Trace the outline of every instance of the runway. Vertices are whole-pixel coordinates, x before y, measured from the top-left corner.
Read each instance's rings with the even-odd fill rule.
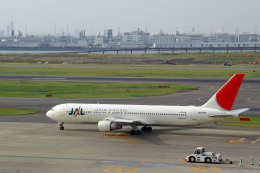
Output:
[[[192,127],[154,127],[152,132],[143,133],[139,136],[129,136],[128,132],[130,127],[127,127],[122,130],[106,133],[98,131],[97,125],[80,125],[65,124],[65,130],[60,132],[58,124],[49,119],[45,115],[46,111],[55,105],[68,102],[91,103],[161,105],[203,105],[228,79],[192,79],[128,78],[63,77],[62,81],[93,82],[137,82],[160,83],[168,83],[173,84],[178,83],[195,85],[199,87],[198,90],[151,97],[121,98],[87,99],[54,99],[50,98],[38,99],[1,98],[0,103],[1,107],[10,107],[35,109],[39,111],[37,114],[30,115],[10,116],[0,116],[0,160],[1,172],[98,172],[118,172],[122,173],[165,172],[208,172],[259,172],[259,168],[257,164],[260,159],[260,131],[258,128],[236,127],[216,125],[207,125]],[[260,78],[245,79],[242,84],[236,100],[233,109],[244,108],[250,108],[252,109],[244,114],[248,115],[260,115],[259,108],[260,99],[259,94]],[[199,146],[204,146],[207,150],[222,154],[223,158],[227,158],[236,162],[232,165],[228,164],[193,164],[182,161],[186,156],[192,153],[194,149]],[[49,78],[49,76],[22,76],[21,80],[37,80],[34,78]],[[238,162],[241,157],[245,163],[243,168],[238,167]],[[251,154],[255,159],[255,165],[250,166],[250,158]],[[20,76],[8,77],[12,80],[19,80]],[[0,77],[0,80],[4,80],[4,77]]]

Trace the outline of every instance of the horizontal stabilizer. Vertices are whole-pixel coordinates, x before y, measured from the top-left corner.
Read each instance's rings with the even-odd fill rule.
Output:
[[[234,110],[230,111],[238,114],[239,114],[249,110],[249,108],[243,108],[241,109]]]

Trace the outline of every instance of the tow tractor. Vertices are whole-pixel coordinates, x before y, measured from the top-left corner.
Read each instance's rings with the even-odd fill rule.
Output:
[[[204,147],[198,147],[197,149],[196,147],[194,154],[188,155],[190,156],[187,156],[185,160],[189,162],[197,162],[214,163],[221,163],[222,161],[222,159],[221,154],[216,154],[212,152],[207,152]]]

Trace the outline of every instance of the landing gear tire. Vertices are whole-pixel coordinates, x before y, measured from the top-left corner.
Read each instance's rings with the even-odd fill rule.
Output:
[[[63,123],[60,123],[60,130],[64,130],[64,128]]]
[[[136,131],[132,130],[130,132],[131,135],[134,135],[134,132]]]
[[[141,131],[139,130],[131,130],[130,133],[132,135],[140,135]]]
[[[148,126],[150,127],[145,126],[140,129],[143,131],[152,131],[152,127]]]
[[[152,131],[152,127],[148,126],[150,127],[147,127],[147,131]]]
[[[136,135],[140,135],[141,131],[140,133],[140,130],[138,130],[133,133]]]

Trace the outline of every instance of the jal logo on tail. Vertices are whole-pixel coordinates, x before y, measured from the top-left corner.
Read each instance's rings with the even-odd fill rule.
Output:
[[[80,108],[74,108],[76,109],[72,108],[71,111],[68,112],[69,115],[74,115],[74,117],[77,117],[79,115],[85,115],[83,109],[79,107]]]

